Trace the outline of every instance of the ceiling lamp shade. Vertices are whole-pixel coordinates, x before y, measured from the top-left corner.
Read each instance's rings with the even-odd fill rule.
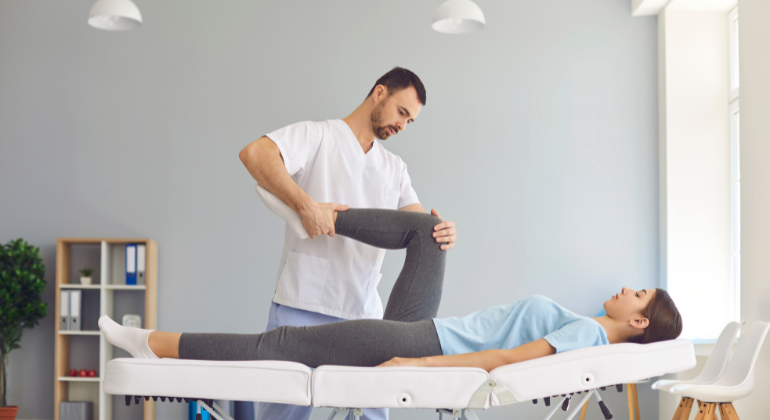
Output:
[[[444,33],[459,34],[473,32],[482,29],[486,24],[483,12],[477,4],[469,0],[448,0],[440,6],[436,12],[432,26],[434,30]]]
[[[89,16],[88,23],[95,28],[106,30],[129,30],[139,27],[142,23],[142,19],[141,14],[137,6],[130,0],[98,0],[92,7]]]

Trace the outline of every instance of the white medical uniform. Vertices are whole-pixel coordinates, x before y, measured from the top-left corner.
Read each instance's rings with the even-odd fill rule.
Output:
[[[353,208],[397,209],[419,202],[410,180],[405,163],[396,155],[386,150],[376,140],[368,153],[364,152],[349,126],[343,120],[330,120],[321,122],[299,122],[265,135],[278,145],[288,172],[299,186],[317,203],[330,202],[349,205]],[[283,305],[345,319],[383,318],[383,305],[376,288],[382,276],[380,271],[385,251],[340,235],[301,239],[287,226],[285,230],[285,240],[273,302]]]

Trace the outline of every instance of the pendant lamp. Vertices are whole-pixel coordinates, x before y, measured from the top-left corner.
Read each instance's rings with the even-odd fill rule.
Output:
[[[92,26],[99,29],[116,31],[123,30],[130,30],[139,27],[142,23],[142,19],[141,14],[137,6],[130,0],[98,0],[92,7],[89,16],[88,23]]]
[[[484,28],[486,22],[482,11],[478,5],[470,0],[448,0],[437,9],[432,26],[434,30],[444,33],[459,34],[473,32]]]

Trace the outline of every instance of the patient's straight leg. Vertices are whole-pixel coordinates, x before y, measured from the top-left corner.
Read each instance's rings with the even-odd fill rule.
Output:
[[[355,320],[310,327],[297,327],[283,326],[261,334],[182,334],[178,346],[178,358],[183,359],[212,360],[277,360],[299,362],[311,367],[323,365],[376,366],[395,357],[407,357],[414,358],[443,355],[440,343],[433,321],[429,319],[416,322],[403,322],[384,320]]]

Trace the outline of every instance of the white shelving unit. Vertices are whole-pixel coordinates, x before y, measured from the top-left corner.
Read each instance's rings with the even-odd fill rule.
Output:
[[[114,319],[115,292],[130,291],[144,294],[144,305],[143,328],[157,329],[157,244],[149,239],[72,238],[58,238],[57,244],[56,291],[56,315],[60,314],[60,290],[99,290],[99,316],[106,315]],[[91,400],[94,404],[94,418],[100,420],[112,420],[113,413],[112,396],[104,392],[104,375],[106,363],[113,358],[113,346],[109,344],[99,330],[60,331],[58,321],[55,330],[55,365],[54,420],[59,420],[59,402],[69,401],[71,395],[76,395],[78,400]],[[74,336],[99,336],[99,364],[98,377],[73,377],[67,376],[70,360],[70,339]],[[98,245],[100,249],[100,284],[84,285],[70,283],[73,245]],[[145,285],[125,285],[125,245],[131,243],[146,244],[146,264]],[[155,402],[151,400],[144,402],[143,420],[155,420]],[[98,384],[98,392],[91,389],[89,383]],[[77,385],[77,389],[70,389],[77,384],[84,385]]]

